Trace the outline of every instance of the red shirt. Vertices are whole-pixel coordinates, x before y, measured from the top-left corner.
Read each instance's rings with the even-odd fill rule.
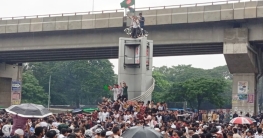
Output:
[[[93,120],[96,121],[98,117],[98,113],[96,112],[95,114],[95,111],[92,115]]]

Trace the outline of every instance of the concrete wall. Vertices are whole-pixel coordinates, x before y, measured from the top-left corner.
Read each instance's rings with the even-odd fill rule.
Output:
[[[229,70],[232,73],[256,73],[257,71],[257,69],[255,61],[255,56],[252,52],[248,47],[250,47],[250,45],[248,41],[248,29],[246,28],[238,28],[236,29],[226,29],[224,33],[224,44],[223,51]]]
[[[128,38],[120,38],[119,44],[119,63],[118,82],[122,82],[125,81],[128,86],[128,99],[131,99],[141,95],[144,92],[152,85],[152,53],[150,50],[150,64],[149,71],[146,67],[146,61],[148,57],[146,57],[147,38],[142,38],[139,40],[132,39]],[[140,62],[139,66],[134,67],[130,66],[128,66],[124,67],[125,49],[126,45],[125,47],[126,40],[134,43],[138,43],[140,46],[140,55],[139,53]],[[150,45],[150,49],[153,49],[152,45],[152,41],[148,41],[151,43]],[[150,98],[146,100],[151,100],[151,98]]]
[[[122,12],[116,12],[114,13],[90,14],[86,15],[61,16],[55,17],[34,18],[30,19],[26,19],[6,20],[0,20],[0,34],[11,33],[35,32],[50,31],[68,30],[89,29],[101,28],[118,27],[122,27],[123,25],[123,17],[124,13]]]
[[[232,94],[232,111],[237,111],[239,113],[241,110],[245,115],[248,111],[251,114],[255,113],[254,112],[254,107],[255,109],[254,103],[255,101],[256,103],[255,88],[256,84],[255,79],[255,74],[253,73],[234,73],[233,76]],[[248,82],[248,92],[245,94],[250,94],[254,95],[254,100],[255,100],[253,103],[249,103],[248,100],[239,100],[237,99],[239,94],[238,93],[238,83],[239,81],[243,81]]]
[[[255,56],[256,56],[249,47],[250,47],[249,38],[249,32],[247,28],[234,28],[232,29],[228,29],[224,31],[224,42],[223,51],[229,70],[233,75],[232,98],[232,110],[235,111],[239,111],[237,112],[243,111],[243,113],[249,112],[250,114],[257,113],[257,96],[255,92],[256,84],[255,80],[256,80],[255,72],[256,73],[258,72],[256,64],[256,60]],[[244,88],[239,86],[241,81],[245,82],[245,84],[247,84],[245,88],[249,90],[244,92],[239,92]],[[249,97],[253,94],[253,98],[252,101],[249,101]]]
[[[154,25],[173,24],[192,23],[207,22],[211,22],[229,20],[236,20],[245,19],[258,18],[263,17],[263,5],[262,1],[250,1],[252,2],[247,2],[233,3],[218,5],[199,6],[193,7],[183,7],[167,9],[162,9],[146,11],[137,11],[138,13],[141,12],[145,18],[145,26]],[[129,25],[131,24],[126,24]]]
[[[5,64],[6,63],[0,63],[0,95],[0,106],[7,107],[11,105],[11,84],[12,80],[22,80],[22,68],[21,66]]]
[[[21,34],[13,35],[4,35],[4,37],[0,37],[0,51],[26,50],[45,49],[75,48],[103,47],[107,47],[118,46],[118,41],[119,37],[126,37],[127,35],[123,32],[123,28],[113,28],[111,29],[101,29],[94,31],[95,30],[76,31],[50,32],[34,34],[29,34],[25,35]],[[198,24],[184,24],[173,26],[152,26],[146,30],[150,29],[148,39],[154,40],[156,45],[168,45],[191,44],[224,43],[224,31],[233,28],[231,24],[226,22],[222,22],[214,23],[210,22],[205,24],[200,23]],[[249,31],[248,37],[248,41],[263,41],[263,25],[260,20],[256,21],[253,21],[242,24],[242,26],[246,26]]]
[[[148,26],[156,25],[175,24],[189,23],[210,22],[230,20],[241,20],[255,18],[259,18],[263,17],[263,1],[252,1],[248,2],[232,3],[227,4],[202,6],[173,8],[152,10],[136,11],[136,14],[141,12],[145,18],[145,25]],[[123,12],[114,12],[112,13],[91,14],[83,15],[64,16],[58,17],[50,17],[27,19],[19,19],[3,21],[0,20],[0,34],[7,33],[37,32],[46,31],[67,30],[88,29],[105,28],[118,27],[122,27],[124,22],[123,18],[124,14]],[[127,21],[127,26],[131,25],[129,18]]]

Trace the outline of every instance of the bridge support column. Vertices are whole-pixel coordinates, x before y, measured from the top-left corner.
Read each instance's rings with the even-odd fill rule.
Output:
[[[119,60],[118,77],[118,81],[119,83],[125,81],[128,86],[128,100],[133,99],[141,95],[142,95],[153,85],[152,70],[153,41],[146,38],[133,39],[129,38],[120,38],[119,41]],[[146,101],[151,100],[151,93],[150,95],[145,95],[136,100],[141,100]]]
[[[248,111],[250,114],[257,113],[257,102],[256,83],[257,67],[257,63],[256,58],[257,60],[256,52],[252,48],[248,40],[248,28],[234,28],[225,30],[224,35],[224,56],[230,72],[233,74],[232,97],[232,111],[236,111],[238,112],[243,111],[243,115]]]
[[[0,63],[0,106],[7,107],[13,104],[20,104],[21,100],[21,89],[22,71],[22,65],[15,64],[11,65],[11,64]]]

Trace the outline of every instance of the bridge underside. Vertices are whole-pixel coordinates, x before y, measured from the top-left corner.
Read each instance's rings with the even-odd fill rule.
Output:
[[[33,33],[26,33],[6,34],[0,35],[0,62],[13,63],[36,62],[52,61],[73,60],[96,59],[107,59],[118,58],[118,43],[119,37],[128,37],[123,31],[123,27],[118,27],[116,28],[89,30],[56,31]],[[224,30],[233,28],[237,22],[231,21],[225,22],[220,22],[199,23],[191,24],[167,25],[147,26],[146,30],[150,32],[148,39],[153,41],[153,57],[170,56],[195,55],[214,54],[223,54]],[[261,46],[263,41],[262,37],[263,35],[263,25],[257,20],[251,20],[239,22],[240,25],[249,28],[249,44]]]
[[[35,62],[54,61],[72,60],[99,59],[107,59],[118,58],[118,47],[113,46],[111,47],[89,48],[81,48],[63,49],[41,50],[35,50],[13,51],[6,51],[0,52],[0,62],[13,63]],[[222,54],[223,52],[223,44],[221,43],[217,43],[213,44],[209,44],[179,45],[154,45],[153,52],[153,57],[172,56],[192,55],[215,54]]]

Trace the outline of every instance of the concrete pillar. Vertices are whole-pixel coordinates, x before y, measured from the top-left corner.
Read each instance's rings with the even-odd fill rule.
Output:
[[[149,40],[146,39],[148,38],[131,39],[133,38],[120,38],[119,41],[119,61],[118,78],[118,82],[122,82],[125,81],[128,86],[128,99],[131,99],[141,95],[142,94],[151,86],[153,82],[152,75],[152,61],[153,41]],[[151,100],[151,96],[147,99],[145,99],[145,102],[149,100]]]
[[[236,111],[238,112],[243,111],[243,115],[247,112],[251,113],[249,114],[257,113],[257,102],[256,83],[257,67],[256,56],[248,41],[248,29],[246,28],[234,28],[232,29],[226,29],[224,33],[224,54],[229,70],[233,75],[232,99],[232,111]]]
[[[21,89],[22,71],[22,66],[18,66],[17,64],[12,65],[3,63],[0,63],[0,106],[7,107],[8,107],[13,104],[20,104],[21,100]]]

